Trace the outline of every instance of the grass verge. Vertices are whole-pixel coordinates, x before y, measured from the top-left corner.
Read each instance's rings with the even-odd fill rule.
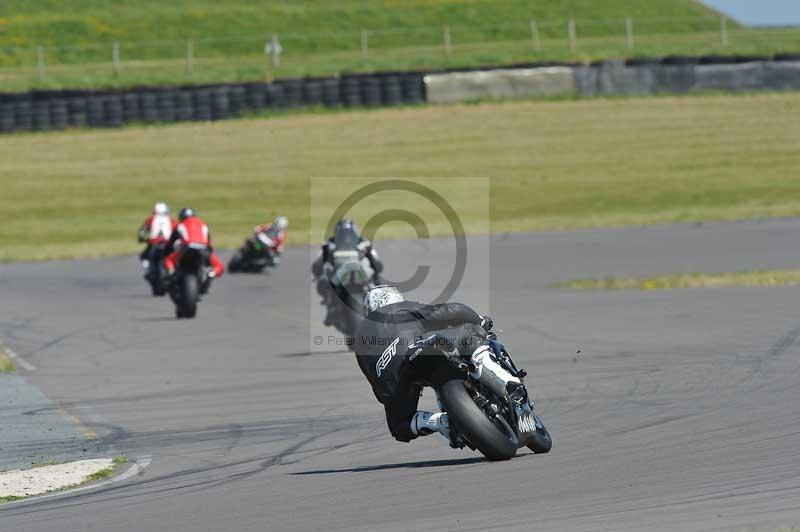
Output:
[[[112,462],[112,466],[101,470],[88,476],[83,484],[109,478],[113,475],[117,467],[122,464],[127,463],[128,459],[126,455],[122,455],[114,458]]]
[[[175,209],[191,204],[209,224],[218,247],[237,247],[254,225],[281,212],[290,218],[289,243],[318,242],[319,227],[311,227],[309,178],[337,176],[371,181],[394,176],[426,183],[431,176],[455,180],[469,175],[491,179],[490,209],[469,210],[484,201],[468,188],[453,186],[443,194],[459,213],[474,212],[465,222],[468,233],[489,223],[496,232],[756,218],[800,215],[800,181],[795,177],[800,161],[800,94],[727,95],[564,101],[492,103],[298,115],[164,126],[9,135],[0,144],[0,211],[8,214],[0,230],[0,260],[32,260],[130,254],[139,249],[134,233],[156,200],[167,201]],[[379,237],[409,237],[415,234],[405,225],[380,231]],[[397,208],[397,198],[390,195],[371,201],[369,208]],[[349,214],[363,222],[366,207],[360,205]],[[433,236],[449,234],[443,226],[430,229]],[[331,202],[339,191],[331,187]]]
[[[582,290],[655,290],[687,288],[740,286],[771,286],[800,285],[800,270],[763,270],[759,271],[704,274],[699,273],[681,274],[674,274],[646,277],[608,277],[601,279],[577,279],[556,283],[554,287]]]
[[[16,371],[16,366],[7,354],[0,348],[0,373],[10,373]]]

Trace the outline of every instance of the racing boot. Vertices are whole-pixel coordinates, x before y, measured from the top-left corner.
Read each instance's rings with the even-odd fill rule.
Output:
[[[411,423],[411,430],[414,435],[419,436],[426,436],[438,432],[450,442],[450,435],[448,417],[446,413],[441,412],[433,413],[425,411],[417,411],[413,417]]]

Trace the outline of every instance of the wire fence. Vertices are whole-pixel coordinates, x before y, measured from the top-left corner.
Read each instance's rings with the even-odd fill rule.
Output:
[[[541,20],[531,19],[491,25],[447,25],[415,28],[373,29],[367,28],[310,33],[284,33],[266,30],[263,35],[234,35],[173,40],[135,41],[114,41],[81,45],[58,45],[0,48],[0,87],[12,89],[51,84],[61,85],[114,84],[170,81],[187,82],[224,81],[292,76],[323,75],[351,71],[443,67],[542,60],[582,60],[606,57],[653,55],[729,53],[763,55],[791,51],[800,52],[800,27],[770,29],[743,28],[723,17],[647,18]]]

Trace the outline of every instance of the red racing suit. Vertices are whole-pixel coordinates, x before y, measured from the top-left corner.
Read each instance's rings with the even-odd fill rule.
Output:
[[[254,228],[254,233],[256,237],[262,233],[266,234],[273,242],[274,244],[272,248],[277,254],[281,254],[283,250],[283,245],[286,239],[286,231],[278,231],[273,228],[272,224],[268,223]]]
[[[164,261],[165,266],[170,274],[174,272],[176,262],[183,246],[190,243],[197,244],[201,244],[207,246],[209,251],[209,263],[213,270],[215,277],[219,277],[224,273],[224,268],[221,262],[214,252],[210,242],[210,234],[207,225],[199,218],[192,216],[181,221],[175,228],[169,240],[169,245],[175,250],[167,256]]]

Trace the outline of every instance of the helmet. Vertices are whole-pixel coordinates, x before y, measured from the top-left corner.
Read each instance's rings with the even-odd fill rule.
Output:
[[[165,215],[169,214],[169,209],[166,203],[162,202],[157,202],[154,206],[152,212],[152,214],[157,215]]]
[[[193,208],[189,207],[185,207],[180,210],[179,215],[179,220],[182,221],[186,219],[187,218],[194,217],[196,214]]]
[[[388,305],[404,301],[404,297],[395,286],[389,285],[379,285],[370,289],[365,296],[364,304],[369,310],[370,313]]]
[[[285,230],[288,226],[288,219],[284,216],[277,216],[274,220],[273,222],[273,226],[277,228],[277,229],[281,231]]]
[[[354,232],[355,234],[359,234],[358,227],[352,219],[343,219],[338,221],[335,227],[335,233],[341,231],[345,231]]]

